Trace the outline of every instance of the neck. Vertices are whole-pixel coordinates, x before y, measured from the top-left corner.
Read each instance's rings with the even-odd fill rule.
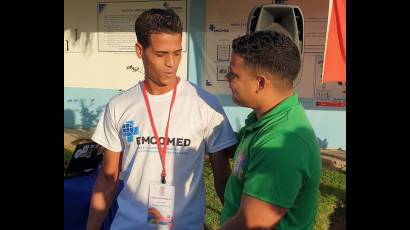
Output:
[[[259,107],[255,108],[254,109],[255,112],[258,120],[259,120],[265,115],[275,108],[276,107],[282,102],[290,96],[294,95],[293,94],[293,90],[290,90],[283,93],[276,95],[275,95],[268,97],[263,97],[266,98],[271,98],[273,99],[269,100],[264,99]]]
[[[146,77],[144,81],[144,86],[149,94],[154,95],[159,95],[167,93],[172,90],[173,90],[176,84],[178,84],[179,81],[180,80],[176,77],[174,81],[170,81],[169,84],[160,84],[154,81],[148,77]]]

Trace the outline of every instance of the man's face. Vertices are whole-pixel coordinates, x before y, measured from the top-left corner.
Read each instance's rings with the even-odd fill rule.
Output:
[[[137,56],[141,58],[143,62],[145,70],[146,77],[150,79],[160,86],[164,86],[169,85],[174,83],[176,79],[176,73],[181,60],[181,56],[182,46],[181,48],[182,35],[179,33],[168,34],[166,33],[155,33],[150,36],[150,46],[144,49],[138,42],[136,46]]]
[[[237,104],[241,106],[253,108],[254,103],[255,101],[256,91],[258,87],[258,82],[255,77],[253,72],[245,64],[243,58],[233,52],[231,56],[230,68],[230,72],[226,76],[229,82],[229,86],[232,92],[232,100]]]

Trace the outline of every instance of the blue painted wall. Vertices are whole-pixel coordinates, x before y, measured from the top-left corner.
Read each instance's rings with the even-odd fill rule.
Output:
[[[109,100],[109,99],[119,93],[119,90],[103,89],[82,88],[78,88],[64,87],[64,128],[88,128],[95,127],[98,121],[101,112]]]

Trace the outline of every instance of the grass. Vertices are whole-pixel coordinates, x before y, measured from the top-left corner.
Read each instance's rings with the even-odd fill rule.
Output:
[[[346,174],[343,172],[332,170],[324,169],[321,179],[320,191],[318,209],[316,221],[313,230],[328,230],[332,219],[336,218],[335,211],[336,208],[345,208],[346,200]],[[219,225],[219,220],[222,208],[218,197],[214,189],[213,180],[213,175],[210,163],[207,159],[205,162],[204,177],[206,192],[206,203],[205,222],[206,228],[211,230],[218,229]],[[337,213],[340,215],[344,215],[344,213]]]
[[[337,213],[334,211],[338,208],[342,210],[346,207],[346,176],[345,172],[337,171],[333,170],[323,169],[323,174],[321,178],[320,190],[318,210],[316,221],[314,228],[314,230],[328,230],[331,222],[341,215],[344,215],[344,213]]]
[[[214,186],[212,169],[209,160],[205,160],[204,175],[204,180],[206,192],[206,200],[205,221],[206,229],[216,229],[219,227],[221,211],[222,211],[222,206],[216,192],[215,191]]]

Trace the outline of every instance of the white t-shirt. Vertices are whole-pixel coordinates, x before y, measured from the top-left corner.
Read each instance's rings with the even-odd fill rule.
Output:
[[[170,118],[168,135],[170,142],[167,149],[166,160],[167,184],[175,185],[174,224],[173,229],[203,229],[205,209],[205,193],[203,179],[204,152],[214,153],[237,143],[235,135],[222,107],[216,98],[204,90],[182,79],[177,86],[177,92]],[[124,182],[124,187],[117,199],[119,207],[114,219],[111,229],[149,229],[153,228],[148,223],[148,208],[149,184],[153,182],[160,183],[162,165],[143,96],[143,81],[140,81],[137,85],[111,99],[101,117],[92,139],[109,150],[117,152],[123,152],[121,178]],[[164,137],[172,94],[172,91],[161,95],[151,95],[147,92],[156,129],[159,137]]]

